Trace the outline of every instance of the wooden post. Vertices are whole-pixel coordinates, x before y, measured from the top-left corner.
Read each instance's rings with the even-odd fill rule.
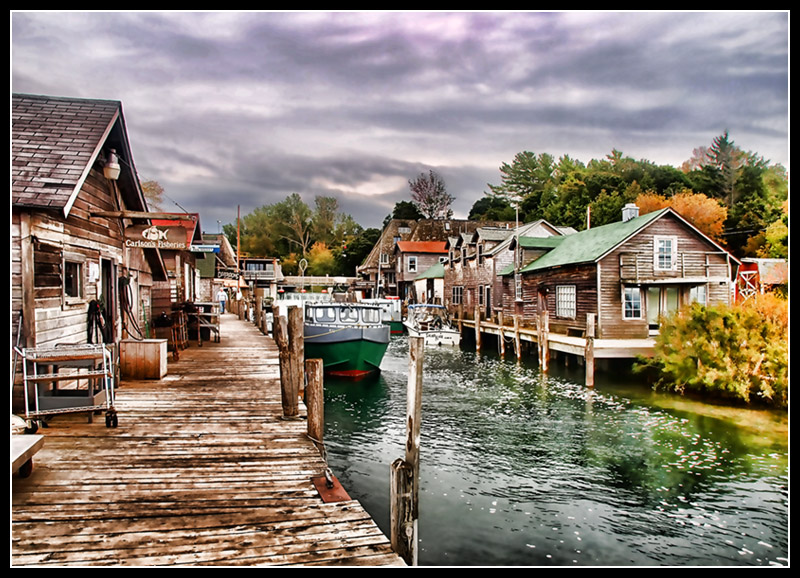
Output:
[[[303,308],[298,306],[288,307],[288,322],[289,342],[292,364],[292,371],[293,389],[296,397],[302,397],[304,392],[304,350],[303,327]]]
[[[418,562],[417,540],[419,511],[419,462],[423,356],[424,346],[424,337],[410,337],[409,342],[409,372],[407,396],[407,435],[405,453],[405,459],[395,460],[391,467],[392,476],[391,481],[391,541],[394,551],[404,559],[410,566],[416,566]]]
[[[281,397],[283,413],[283,418],[292,418],[298,416],[298,397],[293,390],[292,367],[292,353],[289,346],[289,340],[288,321],[286,317],[277,315],[277,307],[275,310],[276,315],[274,323],[274,336],[279,352],[279,362],[281,386]]]
[[[549,353],[549,346],[548,342],[549,338],[549,316],[547,311],[542,311],[539,316],[538,321],[538,343],[540,370],[545,373],[547,373],[550,354]]]
[[[481,318],[479,306],[476,305],[474,311],[475,340],[476,342],[476,351],[481,351]]]
[[[499,335],[500,351],[501,357],[505,357],[505,342],[503,329],[504,325],[504,318],[503,313],[501,310],[498,314],[498,331]]]
[[[585,362],[585,375],[586,385],[589,387],[594,387],[594,375],[595,367],[594,352],[595,324],[596,314],[588,312],[586,320],[586,329]]]
[[[519,322],[519,316],[514,314],[514,328],[515,346],[515,350],[518,360],[520,360],[522,355],[521,348],[521,338]]]
[[[307,410],[307,431],[310,438],[317,444],[318,448],[322,448],[324,433],[324,397],[323,374],[323,363],[322,359],[308,359],[304,361],[307,380],[306,395],[305,395]]]

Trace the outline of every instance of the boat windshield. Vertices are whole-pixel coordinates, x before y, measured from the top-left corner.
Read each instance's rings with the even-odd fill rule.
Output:
[[[314,323],[333,323],[338,322],[350,324],[355,324],[361,322],[369,324],[381,323],[379,308],[364,308],[348,306],[315,306],[307,308],[306,313],[306,321]]]
[[[447,310],[443,307],[423,306],[414,306],[409,308],[409,318],[413,319],[420,322],[430,323],[437,319],[441,322],[448,322],[449,318]]]

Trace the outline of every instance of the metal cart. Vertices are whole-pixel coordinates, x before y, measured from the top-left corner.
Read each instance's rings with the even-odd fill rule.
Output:
[[[25,418],[31,431],[38,429],[38,422],[48,416],[66,413],[88,413],[90,422],[94,413],[105,411],[106,427],[117,427],[118,419],[114,404],[114,373],[112,349],[108,344],[86,344],[22,349],[18,351],[23,361],[24,400],[26,413]]]

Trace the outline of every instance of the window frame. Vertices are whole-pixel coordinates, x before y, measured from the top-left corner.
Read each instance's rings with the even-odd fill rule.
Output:
[[[678,236],[663,236],[659,235],[654,237],[653,264],[655,271],[675,271],[677,267],[678,257],[677,258]],[[666,253],[662,253],[662,243],[668,242],[670,248],[668,256],[669,260],[669,266],[663,266],[663,260],[667,257]]]
[[[408,255],[406,258],[406,272],[411,273],[416,273],[418,270],[418,259],[416,255]]]
[[[577,319],[577,289],[576,285],[557,285],[555,288],[555,313],[556,317],[567,319]]]
[[[86,300],[86,266],[87,260],[85,256],[78,254],[66,252],[62,254],[61,267],[61,289],[62,305],[83,304]],[[77,282],[76,294],[72,294],[68,291],[68,269],[74,266],[77,270],[75,273],[69,276]]]
[[[460,285],[452,286],[452,291],[451,295],[452,299],[452,305],[459,305],[463,304],[464,287]]]
[[[645,318],[644,315],[644,305],[642,295],[642,288],[637,286],[623,286],[622,291],[622,316],[623,320],[639,321]],[[632,296],[634,291],[637,296],[637,300],[633,301],[628,299],[629,291]],[[632,313],[636,313],[636,304],[638,301],[638,315],[628,315],[629,309]],[[629,303],[633,303],[633,307],[629,307]]]

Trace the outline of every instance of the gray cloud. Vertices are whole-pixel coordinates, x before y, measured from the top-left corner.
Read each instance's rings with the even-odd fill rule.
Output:
[[[297,191],[310,203],[315,195],[333,195],[363,226],[378,226],[396,202],[408,197],[407,180],[432,167],[444,177],[461,217],[500,175],[498,167],[524,149],[588,161],[618,149],[633,157],[675,166],[726,129],[738,145],[788,166],[788,12],[645,13],[506,13],[356,13],[183,12],[85,13],[16,12],[12,14],[12,91],[122,100],[138,170],[143,178],[158,180],[172,199],[188,210],[200,213],[206,230],[235,219],[237,205],[244,213]]]

